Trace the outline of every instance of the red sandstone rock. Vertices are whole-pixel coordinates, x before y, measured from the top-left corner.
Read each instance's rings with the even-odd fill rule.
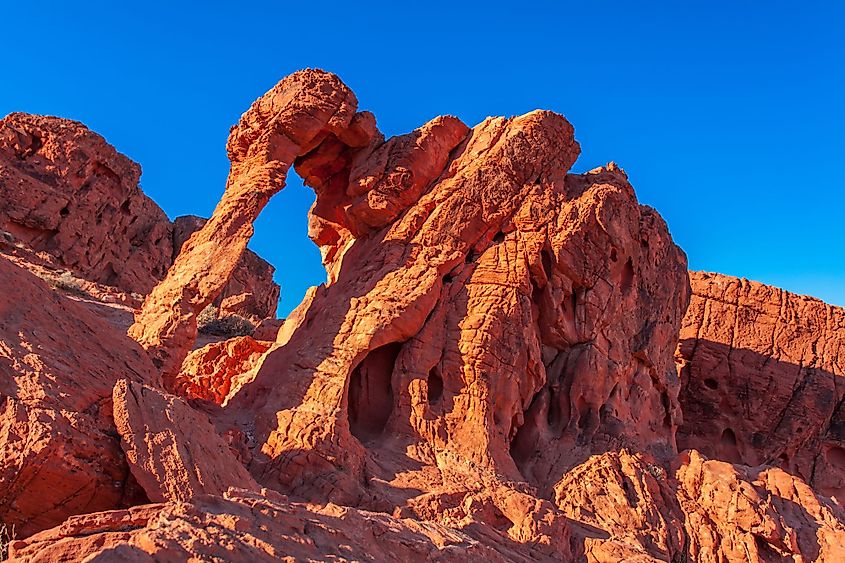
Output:
[[[219,295],[240,259],[253,232],[252,224],[271,196],[283,188],[286,173],[297,157],[307,153],[328,139],[350,146],[367,146],[375,134],[374,119],[355,113],[357,101],[351,91],[335,76],[322,71],[308,70],[298,72],[286,78],[253,104],[230,134],[227,147],[232,165],[225,193],[209,221],[187,241],[163,282],[151,293],[130,332],[152,355],[165,374],[175,375],[196,337],[196,315]]]
[[[430,487],[433,481],[468,479],[445,464],[465,464],[549,490],[562,473],[594,452],[627,445],[670,460],[673,456],[678,385],[670,355],[687,294],[685,260],[654,211],[639,206],[623,172],[613,166],[581,176],[565,176],[578,151],[569,123],[551,112],[535,112],[512,120],[490,119],[474,129],[440,174],[425,172],[431,180],[422,197],[387,227],[362,233],[353,220],[339,226],[360,234],[335,255],[336,281],[310,295],[289,331],[286,321],[278,347],[268,352],[254,379],[229,401],[227,424],[256,430],[251,469],[262,483],[311,498],[328,497],[343,503],[412,503],[410,491]],[[305,179],[317,185],[317,203],[350,189],[319,178],[306,156],[296,167],[308,169]],[[360,488],[366,474],[391,485]],[[396,163],[415,162],[394,153]],[[400,495],[395,473],[403,473]]]
[[[727,561],[777,561],[788,559],[799,561],[845,561],[845,513],[842,508],[817,495],[800,479],[776,468],[762,467],[751,468],[714,460],[708,462],[694,451],[681,454],[675,476],[679,484],[677,497],[686,518],[685,526],[688,539],[687,552],[691,560],[704,562]]]
[[[61,263],[87,279],[138,293],[148,293],[164,275],[172,259],[171,227],[165,213],[141,191],[138,184],[141,172],[140,166],[119,153],[101,137],[78,122],[60,118],[14,113],[0,120],[0,229],[8,231],[37,250],[43,250],[57,257]]]
[[[590,562],[645,561],[694,561],[702,563],[744,561],[839,561],[845,557],[845,515],[841,507],[817,495],[801,480],[779,469],[765,466],[752,468],[704,458],[696,451],[683,452],[675,461],[670,472],[638,455],[624,451],[595,456],[566,475],[555,487],[557,503],[566,516],[578,522],[575,528],[576,546],[583,542],[583,553],[579,550],[575,553]]]
[[[115,387],[114,411],[130,467],[150,499],[172,502],[71,518],[61,526],[12,545],[15,555],[25,560],[97,557],[106,560],[275,560],[285,556],[301,559],[451,560],[724,561],[841,560],[845,536],[842,507],[811,490],[801,479],[769,466],[750,467],[704,458],[694,450],[677,455],[675,433],[681,421],[678,378],[671,357],[690,292],[685,260],[656,211],[639,205],[623,171],[613,164],[581,175],[566,174],[580,151],[569,122],[555,113],[538,111],[510,119],[491,118],[470,130],[454,117],[437,118],[408,135],[383,140],[370,113],[355,113],[355,97],[335,76],[319,71],[302,71],[284,80],[247,111],[228,139],[232,169],[227,190],[212,218],[190,238],[166,279],[150,295],[131,332],[163,367],[167,387],[197,400],[187,403],[135,380]],[[243,337],[205,347],[182,361],[194,337],[196,313],[218,296],[243,253],[258,213],[282,184],[291,164],[318,196],[309,218],[309,233],[323,254],[329,283],[311,290],[277,332],[272,347]],[[685,356],[693,369],[717,357],[702,340]],[[694,319],[719,311],[721,295],[689,308]],[[840,353],[832,333],[823,333],[822,363]],[[221,492],[235,481],[247,482],[250,491]],[[254,479],[301,502],[291,502],[272,490],[259,491]],[[681,370],[687,386],[697,378]],[[825,447],[810,443],[811,456]]]
[[[595,456],[568,472],[554,487],[556,504],[567,517],[581,525],[575,527],[575,533],[582,536],[584,557],[589,561],[625,561],[629,560],[658,561],[679,560],[687,541],[683,525],[683,516],[678,508],[671,485],[667,481],[667,472],[661,465],[641,455],[624,450]]]
[[[142,348],[81,305],[59,295],[38,278],[0,256],[0,355],[0,522],[15,526],[18,534],[24,536],[59,523],[74,514],[117,508],[144,498],[130,477],[113,423],[111,400],[112,388],[118,379],[127,378],[137,382],[155,382],[158,376]]]
[[[185,360],[179,374],[173,379],[166,378],[164,382],[166,388],[182,397],[208,400],[217,404],[223,404],[243,386],[254,378],[254,371],[263,355],[270,348],[270,342],[258,341],[249,336],[243,336],[207,345],[190,353]]]
[[[709,457],[751,465],[774,464],[803,479],[819,493],[836,496],[840,503],[845,501],[845,358],[845,309],[828,305],[818,300],[757,283],[721,275],[691,272],[693,297],[682,326],[677,356],[683,391],[682,396],[684,423],[679,432],[679,445],[683,448],[696,448]]]
[[[99,135],[77,122],[60,118],[14,113],[0,120],[0,229],[34,250],[50,254],[61,267],[68,268],[88,282],[115,287],[124,292],[146,294],[163,278],[182,244],[205,221],[195,216],[179,217],[171,224],[164,212],[139,188],[140,166],[118,152]],[[279,288],[272,280],[273,267],[248,250],[237,265],[216,303],[223,314],[238,314],[257,321],[275,315]]]
[[[186,502],[201,494],[213,494],[220,495],[232,485],[247,489],[259,489],[253,479],[217,434],[205,416],[193,410],[179,398],[162,393],[154,388],[127,380],[120,380],[113,390],[114,419],[130,469],[150,500],[157,502],[169,500]]]
[[[248,249],[245,250],[219,296],[211,303],[217,307],[220,316],[235,314],[245,317],[257,323],[264,319],[275,317],[281,287],[272,280],[275,268],[253,252]],[[204,226],[207,220],[196,216],[190,215],[176,218],[173,223],[174,260],[190,235]]]
[[[272,342],[276,341],[280,330],[285,322],[285,320],[283,319],[268,318],[261,321],[256,327],[252,335],[255,340]]]
[[[307,561],[323,560],[352,561],[432,561],[481,560],[494,562],[527,561],[517,548],[510,547],[503,541],[498,545],[485,545],[464,534],[436,524],[393,518],[384,514],[370,513],[331,504],[323,506],[292,503],[280,495],[267,492],[263,495],[232,490],[225,497],[199,496],[193,504],[175,503],[141,506],[126,511],[104,512],[73,518],[61,526],[12,544],[12,556],[19,561],[80,561],[89,557],[107,561]]]

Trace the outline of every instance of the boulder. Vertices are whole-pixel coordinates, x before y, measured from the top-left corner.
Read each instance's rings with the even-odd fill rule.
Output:
[[[14,112],[0,121],[0,243],[25,244],[34,251],[46,253],[56,260],[57,265],[70,270],[86,281],[117,288],[126,293],[147,294],[164,277],[184,242],[206,220],[193,216],[180,217],[171,223],[163,211],[140,190],[141,167],[117,151],[100,136],[78,122],[60,118]],[[274,267],[248,250],[239,261],[216,302],[222,315],[237,314],[255,321],[275,316],[280,287],[272,281]]]
[[[130,470],[151,501],[160,502],[169,500],[187,502],[202,494],[222,495],[231,485],[254,490],[259,488],[246,470],[203,414],[191,408],[179,398],[162,392],[155,388],[128,380],[121,380],[115,385],[113,393],[114,419]]]
[[[60,118],[19,113],[13,113],[0,120],[0,227],[34,249],[52,254],[66,267],[92,281],[118,287],[129,292],[148,293],[164,275],[172,260],[171,225],[165,213],[140,190],[141,167],[118,152],[100,136],[78,122]]]

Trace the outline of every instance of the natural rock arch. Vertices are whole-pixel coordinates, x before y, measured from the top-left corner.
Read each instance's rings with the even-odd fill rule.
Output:
[[[231,167],[224,195],[206,224],[188,240],[163,281],[150,293],[129,332],[149,353],[165,375],[173,375],[178,371],[196,336],[196,315],[218,296],[233,272],[253,233],[253,223],[271,197],[284,187],[286,175],[296,158],[312,151],[324,143],[343,148],[368,146],[378,135],[372,114],[356,113],[357,98],[336,76],[324,71],[307,69],[288,76],[252,105],[231,130],[227,144]]]

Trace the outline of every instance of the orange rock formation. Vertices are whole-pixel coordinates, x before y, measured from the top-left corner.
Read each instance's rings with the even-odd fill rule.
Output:
[[[685,421],[679,432],[679,445],[684,448],[694,448],[711,457],[752,466],[763,464],[776,465],[803,479],[818,492],[845,500],[845,319],[845,309],[828,305],[816,299],[789,293],[780,289],[723,275],[691,272],[693,296],[679,336],[678,360],[683,387],[682,400]]]
[[[212,218],[189,238],[164,279],[150,294],[129,333],[150,354],[2,260],[0,272],[36,298],[2,300],[0,367],[10,374],[1,390],[6,407],[0,422],[1,479],[15,485],[0,497],[0,518],[27,526],[10,551],[21,560],[295,560],[688,561],[834,561],[845,559],[845,514],[841,506],[842,311],[813,300],[727,277],[692,274],[692,298],[686,260],[657,212],[639,204],[624,172],[613,163],[584,174],[568,173],[581,150],[565,117],[543,110],[512,118],[490,118],[470,129],[455,117],[438,117],[406,135],[385,140],[341,80],[327,72],[306,70],[287,77],[250,107],[230,134],[228,148],[232,165],[225,193]],[[309,217],[309,236],[321,249],[328,282],[312,290],[283,324],[267,323],[259,334],[273,343],[242,336],[191,352],[198,313],[222,294],[244,253],[257,214],[280,188],[291,165],[317,195]],[[40,330],[44,314],[66,317],[61,332],[92,331],[108,345],[74,357],[78,345],[59,346],[53,332]],[[41,458],[61,460],[49,475],[39,461],[27,461],[42,434],[57,445]],[[76,460],[97,460],[74,473],[73,491],[49,488]],[[97,446],[79,447],[64,436],[74,432]],[[101,489],[109,477],[121,488]]]
[[[35,250],[47,253],[85,280],[116,287],[125,292],[147,294],[164,276],[186,238],[201,226],[204,220],[194,216],[179,217],[172,224],[165,214],[139,187],[141,167],[118,152],[101,137],[78,122],[60,118],[13,113],[0,121],[0,229]],[[279,287],[272,280],[274,268],[248,250],[238,263],[216,303],[224,314],[237,314],[257,320],[276,315]]]

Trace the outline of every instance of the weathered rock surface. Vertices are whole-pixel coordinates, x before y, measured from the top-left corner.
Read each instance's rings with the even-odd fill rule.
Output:
[[[232,453],[205,416],[189,407],[183,400],[149,386],[127,380],[121,380],[115,385],[113,393],[114,419],[130,469],[150,500],[155,502],[170,501],[187,502],[202,494],[220,495],[232,486],[255,490],[259,488],[249,474]]]
[[[143,378],[121,377],[114,389],[114,424],[127,457],[122,462],[145,492],[140,499],[167,502],[72,517],[61,526],[13,544],[14,554],[24,560],[249,560],[306,559],[554,561],[833,561],[845,558],[845,516],[839,503],[811,489],[785,459],[747,457],[741,441],[761,423],[723,397],[728,419],[706,417],[712,396],[679,399],[679,392],[696,393],[695,381],[713,390],[739,388],[729,360],[744,340],[772,342],[765,367],[781,361],[797,340],[805,342],[799,366],[828,366],[831,383],[805,378],[789,387],[785,414],[793,401],[809,409],[815,430],[763,425],[761,432],[784,437],[790,460],[827,454],[836,427],[839,313],[820,303],[792,316],[793,298],[781,300],[778,315],[796,326],[767,333],[769,310],[758,296],[750,307],[742,285],[728,291],[697,288],[684,331],[695,325],[694,344],[680,343],[681,381],[672,358],[690,291],[686,260],[655,210],[639,205],[624,172],[612,163],[584,174],[567,173],[580,152],[570,124],[560,115],[541,110],[514,118],[490,118],[471,129],[453,117],[439,117],[408,134],[384,140],[371,114],[356,112],[357,100],[335,75],[304,70],[285,79],[248,109],[230,135],[228,147],[232,166],[225,194],[211,219],[188,239],[166,278],[150,294],[131,331],[161,369],[164,387],[186,399],[168,395]],[[196,315],[219,296],[246,249],[254,221],[271,196],[280,190],[291,165],[318,196],[309,216],[309,235],[321,249],[328,282],[311,290],[283,324],[268,323],[261,335],[274,343],[244,337],[218,342],[187,355],[196,335]],[[680,435],[681,446],[718,427],[719,437],[700,447],[727,460],[709,460],[696,451],[677,452],[682,403],[693,405]],[[806,476],[835,489],[837,469],[831,464]],[[727,382],[706,379],[723,361],[729,366]],[[745,317],[762,318],[759,331],[740,329]],[[725,419],[730,421],[733,440],[724,441]],[[730,349],[723,357],[715,344],[728,341]],[[720,307],[733,303],[733,320]]]
[[[569,124],[559,115],[538,111],[515,119],[489,119],[469,132],[456,120],[436,120],[422,130],[448,129],[447,144],[437,144],[439,163],[419,165],[428,182],[423,195],[387,227],[361,227],[358,203],[345,208],[347,213],[334,218],[335,231],[355,233],[328,265],[337,280],[315,292],[296,315],[298,325],[284,335],[284,344],[268,352],[254,380],[231,399],[227,408],[241,434],[256,436],[251,469],[262,483],[316,499],[326,495],[343,503],[368,502],[407,503],[414,489],[430,487],[429,479],[465,479],[441,475],[447,465],[464,464],[548,490],[565,471],[593,454],[626,445],[668,460],[674,456],[678,385],[670,355],[688,293],[684,258],[654,211],[639,206],[623,172],[614,166],[579,176],[565,174],[579,152]],[[338,170],[324,180],[308,155],[296,167],[317,193],[316,213],[324,197],[343,200],[350,192]],[[386,166],[377,158],[371,166],[387,179],[399,174],[388,167],[415,161],[396,150]],[[366,176],[366,150],[348,158],[357,165],[356,177]],[[360,489],[366,475],[374,475],[393,486]],[[401,488],[393,481],[396,473],[404,473]],[[422,483],[414,487],[414,472]]]
[[[687,553],[692,561],[779,561],[791,559],[795,561],[845,561],[845,513],[841,507],[816,494],[801,480],[779,469],[766,466],[746,467],[715,460],[708,461],[693,451],[681,454],[675,475],[678,482],[678,501],[686,518],[685,527],[688,539]]]
[[[118,152],[101,137],[78,122],[60,118],[13,113],[0,121],[0,228],[11,233],[37,250],[47,251],[86,279],[140,293],[148,293],[164,275],[172,259],[171,224],[162,210],[139,189],[140,166]]]
[[[845,557],[845,514],[842,507],[816,494],[802,481],[778,468],[763,466],[753,468],[704,458],[695,450],[682,453],[674,462],[669,472],[640,455],[623,450],[595,456],[566,475],[555,487],[557,503],[566,516],[577,522],[575,535],[583,538],[583,552],[575,553],[588,561],[603,562],[630,561],[694,561],[703,563],[737,561],[839,561]]]
[[[235,314],[245,317],[257,323],[264,319],[275,317],[280,291],[280,286],[273,281],[274,267],[250,250],[246,248],[220,294],[211,303],[218,308],[220,316]],[[190,236],[207,222],[205,218],[190,215],[174,218],[173,229],[174,260]]]
[[[355,97],[335,76],[306,70],[285,79],[246,112],[228,140],[232,167],[226,191],[211,220],[190,239],[165,280],[152,292],[130,333],[152,353],[167,378],[176,373],[194,337],[196,313],[215,298],[246,246],[254,219],[282,183],[291,164],[318,196],[310,214],[309,235],[321,248],[330,283],[310,292],[279,331],[276,344],[256,363],[249,382],[231,394],[216,422],[261,484],[313,501],[330,500],[361,507],[435,515],[441,507],[454,522],[479,523],[522,543],[531,538],[546,557],[566,557],[568,532],[551,504],[522,489],[535,486],[546,497],[564,472],[594,454],[626,446],[667,462],[675,456],[678,383],[671,355],[688,295],[686,260],[655,211],[639,206],[623,171],[613,164],[583,175],[566,175],[579,153],[570,123],[555,113],[539,111],[511,119],[490,118],[471,130],[454,117],[438,117],[409,134],[383,141],[370,114],[355,112]],[[208,377],[216,403],[222,394]],[[230,379],[227,367],[219,372],[225,386]]]
[[[116,508],[145,499],[131,479],[112,420],[112,388],[119,379],[154,383],[159,376],[141,347],[81,305],[61,296],[32,274],[0,256],[0,355],[0,521],[15,528],[23,536],[56,525],[71,515]]]
[[[242,336],[207,345],[190,353],[185,360],[179,374],[174,378],[164,378],[165,387],[181,397],[206,400],[222,405],[243,386],[254,378],[256,369],[265,352],[270,348],[270,342],[258,341],[249,336]]]
[[[177,372],[196,336],[196,316],[220,294],[242,256],[253,231],[253,223],[271,196],[283,188],[286,175],[295,158],[309,152],[329,137],[344,146],[367,146],[373,138],[374,122],[370,114],[356,114],[357,101],[354,95],[336,76],[321,71],[305,70],[287,77],[251,106],[231,132],[227,145],[231,168],[224,195],[208,222],[186,242],[163,282],[151,292],[129,333],[152,354],[163,373],[172,375]]]
[[[36,251],[50,254],[58,263],[88,281],[115,287],[127,293],[147,294],[164,276],[187,237],[202,225],[203,219],[191,216],[177,218],[172,225],[164,212],[140,190],[141,167],[118,152],[100,136],[78,122],[54,117],[12,113],[0,121],[0,230]],[[216,303],[223,314],[237,314],[256,320],[275,316],[279,287],[272,281],[273,267],[248,250],[237,265]]]
[[[677,356],[683,391],[681,397],[685,419],[678,436],[680,447],[698,449],[709,457],[747,465],[774,464],[803,479],[819,493],[836,496],[840,503],[845,501],[845,330],[845,309],[758,283],[722,275],[693,272],[691,276],[693,296],[680,333]]]
[[[496,562],[529,560],[520,554],[518,547],[485,545],[464,534],[439,525],[366,512],[330,504],[323,506],[292,503],[282,496],[266,490],[263,495],[240,491],[230,491],[225,498],[206,496],[198,497],[193,504],[175,503],[147,505],[123,511],[105,512],[74,517],[59,527],[11,544],[12,556],[18,561],[77,561],[86,560],[109,561],[307,561],[326,560],[349,561],[432,561],[479,560]]]

